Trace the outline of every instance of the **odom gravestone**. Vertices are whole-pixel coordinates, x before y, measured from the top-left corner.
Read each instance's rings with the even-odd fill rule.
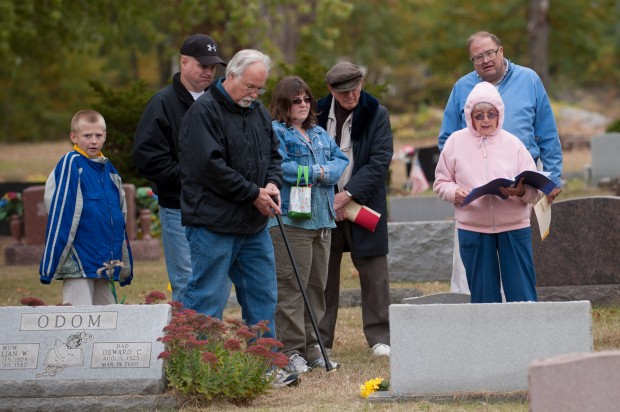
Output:
[[[156,339],[163,335],[162,329],[170,321],[171,307],[166,304],[156,305],[59,306],[21,307],[0,307],[0,410],[31,410],[39,408],[47,410],[61,409],[58,405],[68,400],[87,409],[102,407],[96,402],[106,396],[119,397],[126,395],[157,395],[163,393],[165,389],[163,361],[157,358],[165,347]],[[147,410],[152,404],[141,406]]]

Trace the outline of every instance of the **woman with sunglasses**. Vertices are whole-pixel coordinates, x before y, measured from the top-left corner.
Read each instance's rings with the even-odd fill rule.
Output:
[[[292,250],[314,319],[321,320],[325,311],[324,291],[326,284],[331,236],[331,228],[336,227],[335,220],[336,214],[333,208],[334,188],[349,162],[331,136],[317,124],[316,103],[308,86],[301,78],[289,76],[282,79],[275,87],[270,105],[273,128],[280,141],[279,151],[282,157],[283,184],[281,188],[281,220],[285,227],[286,236]],[[304,373],[315,367],[326,367],[299,287],[290,258],[276,219],[272,218],[269,224],[274,247],[278,288],[278,299],[275,318],[276,336],[284,345],[283,351],[289,358],[289,364],[286,370],[290,373]],[[299,185],[311,185],[311,218],[294,218],[289,215],[289,200],[291,187],[297,184],[299,166],[308,168],[307,182],[303,176]],[[339,366],[330,360],[333,368]]]
[[[487,194],[462,207],[463,203],[470,190],[496,178],[511,178],[526,170],[536,170],[535,163],[525,146],[517,137],[502,129],[504,121],[504,104],[496,88],[488,82],[482,82],[476,85],[468,97],[464,109],[467,127],[453,133],[447,140],[436,168],[436,179],[432,188],[443,200],[454,203],[460,253],[465,267],[472,303],[503,302],[500,290],[502,284],[507,301],[537,301],[535,286],[536,280],[532,252],[530,219],[531,207],[540,194],[538,190],[520,181],[513,187],[499,188],[504,198]]]

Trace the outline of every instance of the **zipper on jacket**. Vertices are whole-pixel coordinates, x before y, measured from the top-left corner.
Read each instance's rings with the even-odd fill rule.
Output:
[[[104,198],[106,208],[107,208],[109,218],[111,234],[108,238],[109,244],[109,251],[110,261],[114,260],[113,236],[114,230],[114,221],[112,211],[110,205],[108,193],[106,189],[105,182],[105,165],[100,163],[100,170],[99,177],[101,185],[104,193],[105,199]]]
[[[487,141],[487,137],[483,137],[482,140],[483,152],[483,156],[485,164],[485,178],[487,182],[489,180],[488,165],[487,151],[486,149]],[[494,196],[487,196],[489,197],[490,207],[491,221],[493,230],[495,233],[494,205],[494,203],[492,197]]]

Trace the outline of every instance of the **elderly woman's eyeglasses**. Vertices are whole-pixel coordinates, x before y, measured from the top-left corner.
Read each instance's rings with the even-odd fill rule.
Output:
[[[479,65],[483,63],[485,61],[485,57],[488,61],[492,61],[496,59],[498,50],[502,47],[500,46],[495,50],[490,50],[486,51],[483,53],[470,58],[470,59],[475,65]]]
[[[293,105],[300,105],[302,102],[302,98],[293,98],[291,101]],[[308,96],[306,96],[303,98],[303,102],[307,103],[305,104],[309,104],[312,102],[312,98]]]
[[[500,115],[497,113],[493,112],[485,113],[481,112],[474,115],[473,116],[474,119],[480,121],[484,120],[485,117],[489,119],[489,120],[493,120],[497,118]]]

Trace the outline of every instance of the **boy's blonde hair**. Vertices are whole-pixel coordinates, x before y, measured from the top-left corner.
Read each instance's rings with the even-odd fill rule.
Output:
[[[83,110],[76,112],[71,121],[71,132],[76,133],[78,130],[81,121],[87,122],[92,124],[99,123],[103,126],[103,130],[106,131],[106,125],[104,117],[98,112],[94,110]]]

